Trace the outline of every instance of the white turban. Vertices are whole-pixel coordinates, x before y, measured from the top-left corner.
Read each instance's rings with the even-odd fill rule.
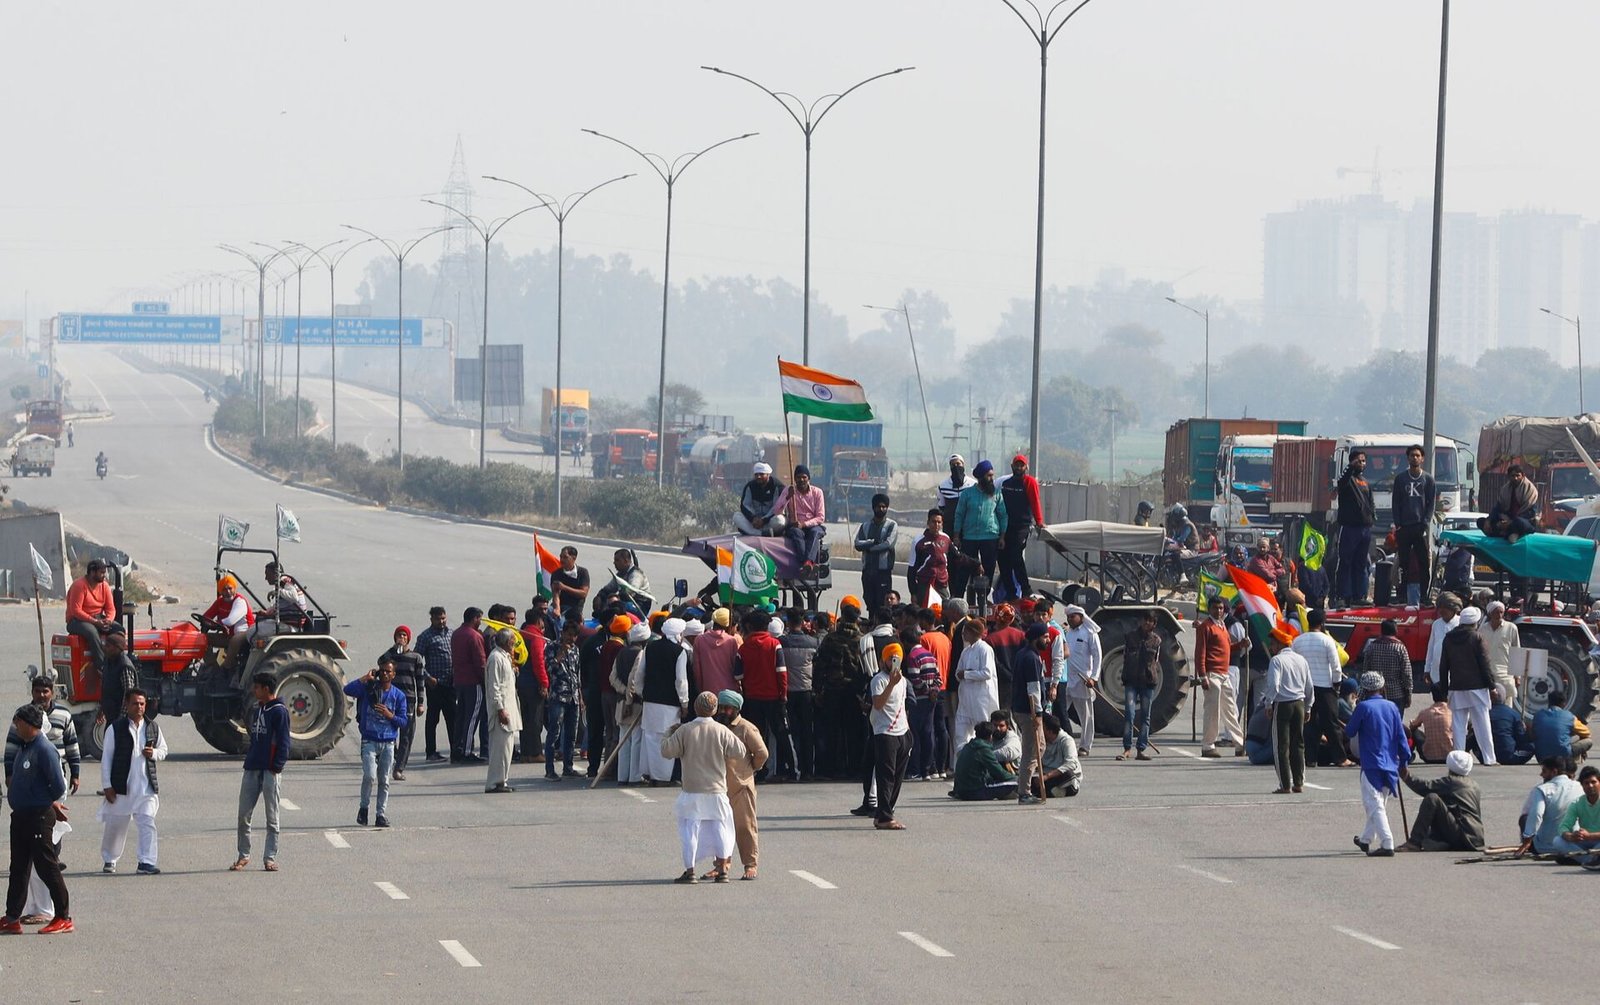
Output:
[[[767,630],[773,637],[781,636],[784,632],[784,624],[782,620],[774,616],[768,623]]]
[[[630,628],[626,638],[628,643],[634,643],[647,641],[650,637],[651,632],[648,626],[641,622],[635,624]]]
[[[772,466],[763,462],[757,462],[752,467],[752,474],[772,475]]]
[[[1483,614],[1477,607],[1467,607],[1460,612],[1459,619],[1459,624],[1470,627],[1477,624],[1482,620]]]
[[[1446,765],[1451,774],[1465,776],[1469,774],[1473,765],[1473,757],[1465,751],[1456,750],[1449,753],[1446,758]]]
[[[1488,603],[1486,613],[1491,615],[1497,613],[1503,613],[1506,609],[1505,604],[1498,600],[1493,600]]]
[[[679,641],[686,627],[686,622],[679,618],[668,618],[661,624],[661,633],[667,639],[675,642]]]
[[[681,633],[684,638],[692,638],[703,633],[705,629],[704,624],[697,619],[690,619],[685,624]]]
[[[1083,607],[1075,604],[1068,604],[1064,610],[1065,615],[1070,617],[1074,613],[1084,617],[1084,625],[1090,630],[1095,633],[1100,633],[1100,627],[1087,617],[1087,613]]]

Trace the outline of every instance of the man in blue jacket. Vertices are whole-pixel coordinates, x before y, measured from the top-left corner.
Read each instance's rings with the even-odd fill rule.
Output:
[[[1354,838],[1355,845],[1370,857],[1393,857],[1395,845],[1386,810],[1388,795],[1398,795],[1400,773],[1411,758],[1400,709],[1384,696],[1386,681],[1377,671],[1367,671],[1360,676],[1361,697],[1345,729],[1345,734],[1357,745],[1361,769],[1360,788],[1367,819],[1362,834]]]
[[[53,830],[57,820],[67,820],[67,808],[61,801],[68,787],[55,746],[43,734],[44,714],[38,706],[30,704],[17,709],[12,723],[21,741],[7,798],[12,811],[10,829],[10,869],[4,918],[0,918],[0,934],[22,934],[20,918],[27,896],[30,872],[35,871],[49,890],[55,913],[53,920],[38,931],[42,934],[70,933],[75,929],[70,915],[68,895],[56,851]]]
[[[361,739],[362,782],[357,824],[366,827],[374,782],[377,786],[375,827],[390,827],[386,812],[390,779],[397,737],[408,721],[408,707],[404,694],[394,686],[395,668],[393,662],[380,660],[379,666],[357,680],[347,684],[343,692],[357,700],[357,717]]]
[[[290,749],[290,722],[287,708],[277,696],[273,677],[267,673],[256,673],[252,679],[252,688],[257,704],[251,711],[248,725],[249,745],[244,759],[237,820],[238,857],[230,869],[239,872],[248,866],[251,847],[251,822],[257,802],[264,799],[267,830],[264,863],[265,871],[277,871],[277,851],[279,835],[280,775],[286,764]]]
[[[964,599],[975,564],[981,566],[982,575],[992,583],[998,557],[999,543],[1006,531],[1008,523],[1006,506],[995,482],[994,467],[990,461],[982,460],[974,469],[975,484],[962,490],[957,499],[953,525],[948,529],[953,544],[967,560],[951,566],[951,595]]]

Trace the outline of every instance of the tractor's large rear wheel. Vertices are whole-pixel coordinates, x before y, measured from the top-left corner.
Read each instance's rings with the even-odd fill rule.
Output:
[[[1125,722],[1124,709],[1125,690],[1121,681],[1123,662],[1124,638],[1138,627],[1140,615],[1138,609],[1102,610],[1096,613],[1095,622],[1101,629],[1102,667],[1099,695],[1095,709],[1096,733],[1102,736],[1119,737],[1123,735]],[[1153,735],[1176,717],[1188,696],[1181,679],[1187,675],[1188,659],[1180,641],[1163,619],[1158,618],[1156,630],[1164,640],[1151,714],[1150,731]]]
[[[1525,647],[1543,649],[1548,654],[1546,674],[1535,676],[1531,674],[1527,681],[1526,712],[1528,717],[1548,706],[1550,693],[1558,689],[1566,695],[1565,708],[1581,720],[1587,720],[1595,702],[1597,666],[1590,658],[1580,637],[1571,631],[1542,625],[1519,626],[1520,640]],[[1519,707],[1523,699],[1519,696]]]
[[[105,724],[101,722],[97,727],[98,710],[92,710],[79,713],[72,718],[78,738],[80,752],[83,757],[99,760],[103,751],[103,739]]]
[[[226,718],[213,717],[203,712],[196,712],[191,715],[197,731],[205,741],[218,751],[227,754],[237,756],[243,755],[249,747],[249,737],[242,716]]]
[[[291,739],[290,756],[296,759],[311,759],[320,757],[332,750],[344,733],[349,721],[349,703],[343,692],[343,676],[334,660],[322,653],[303,650],[285,649],[275,652],[262,661],[252,672],[269,672],[277,682],[278,695],[289,710]]]

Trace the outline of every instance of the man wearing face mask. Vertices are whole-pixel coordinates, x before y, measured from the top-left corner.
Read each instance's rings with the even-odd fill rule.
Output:
[[[949,533],[959,552],[979,565],[983,576],[993,582],[998,556],[999,543],[1008,526],[1007,511],[1001,494],[995,484],[994,467],[990,461],[983,460],[974,468],[975,484],[963,490],[958,498]],[[969,560],[950,572],[953,596],[964,598],[971,575],[973,562]]]
[[[737,691],[725,690],[717,695],[716,721],[729,728],[745,749],[743,756],[727,756],[727,782],[728,798],[732,809],[736,842],[744,871],[743,880],[756,880],[759,845],[759,830],[757,820],[757,794],[756,775],[766,763],[769,753],[759,728],[741,715],[743,698]],[[714,872],[701,878],[715,879]]]
[[[959,454],[951,454],[948,459],[950,475],[937,486],[938,505],[942,518],[942,525],[947,531],[954,526],[954,519],[958,498],[963,490],[975,484],[974,478],[966,472],[966,460]]]

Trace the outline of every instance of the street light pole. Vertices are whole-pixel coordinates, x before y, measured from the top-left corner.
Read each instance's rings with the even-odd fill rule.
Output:
[[[1427,473],[1432,477],[1435,472],[1435,435],[1439,341],[1440,287],[1442,243],[1442,217],[1448,54],[1450,0],[1442,0],[1441,32],[1436,123],[1434,177],[1431,231],[1431,250],[1426,361],[1423,446]]]
[[[515,181],[495,176],[482,176],[487,180],[493,180],[515,186],[534,198],[541,200],[558,223],[558,236],[554,410],[555,444],[554,454],[555,488],[555,516],[562,516],[562,495],[561,468],[563,451],[561,418],[562,414],[563,303],[564,253],[564,228],[567,216],[591,193],[614,182],[634,177],[632,172],[600,183],[580,193],[569,195],[565,200],[557,201]],[[660,452],[658,447],[658,468]]]
[[[1210,375],[1209,348],[1209,308],[1201,310],[1168,296],[1164,298],[1169,302],[1202,317],[1204,324],[1204,402],[1203,417],[1209,418],[1209,379]]]
[[[1039,464],[1041,362],[1042,358],[1042,308],[1045,184],[1047,75],[1048,49],[1056,35],[1090,0],[1079,0],[1066,15],[1052,25],[1055,12],[1073,0],[1060,0],[1043,13],[1031,0],[1021,0],[1035,15],[1031,20],[1010,0],[1001,0],[1023,23],[1038,45],[1040,56],[1039,124],[1036,229],[1036,247],[1030,411],[1030,455],[1035,465]]]
[[[397,410],[396,455],[399,472],[404,474],[403,429],[403,357],[404,335],[403,289],[404,260],[423,241],[437,234],[456,229],[454,225],[439,227],[409,241],[391,241],[362,228],[347,224],[340,224],[345,228],[364,235],[380,244],[395,257],[397,264]]]
[[[656,478],[658,487],[664,484],[665,452],[665,377],[670,287],[671,233],[673,194],[676,181],[697,160],[707,152],[727,144],[757,135],[753,132],[731,137],[714,143],[695,152],[682,154],[670,162],[660,155],[646,152],[613,136],[585,128],[584,132],[609,140],[633,152],[646,162],[666,185],[666,219],[664,249],[661,345],[658,381],[657,449]]]
[[[266,404],[264,392],[265,351],[264,307],[266,270],[277,258],[282,257],[282,252],[276,252],[270,256],[261,256],[247,252],[231,245],[221,244],[219,249],[243,258],[258,272],[258,311],[256,391],[260,424],[260,433],[264,438],[266,434]]]
[[[369,237],[344,248],[330,258],[322,253],[329,247],[340,242],[333,242],[321,249],[312,250],[311,254],[319,260],[329,270],[330,288],[330,306],[329,310],[330,330],[330,382],[331,386],[330,409],[330,432],[332,448],[336,452],[338,447],[337,432],[337,341],[336,334],[337,320],[335,275],[337,266],[343,258],[356,248],[377,239]]]
[[[913,331],[909,316],[908,306],[903,303],[896,307],[886,307],[871,305],[862,305],[868,309],[900,314],[904,319],[914,363],[930,449],[930,464],[937,467],[937,452],[931,427],[931,420],[928,408]]]
[[[503,227],[518,217],[546,205],[542,202],[522,209],[505,217],[486,222],[447,204],[424,198],[424,202],[443,208],[457,215],[484,240],[484,298],[482,319],[483,327],[480,354],[480,435],[479,440],[480,470],[486,469],[486,423],[488,390],[487,385],[487,345],[488,331],[487,318],[489,299],[489,259],[491,242]]]
[[[1108,472],[1108,485],[1115,485],[1115,447],[1116,419],[1120,413],[1120,409],[1114,407],[1102,409],[1110,418],[1110,430]]]
[[[301,363],[303,339],[302,335],[303,319],[303,271],[313,257],[344,241],[339,239],[313,250],[302,242],[290,241],[285,244],[284,255],[294,266],[297,285],[295,348],[295,438],[300,439],[302,432]],[[305,253],[298,259],[287,253],[289,248],[301,248]],[[252,242],[269,249],[275,247],[261,242]]]
[[[1581,325],[1581,316],[1569,318],[1547,308],[1541,307],[1540,311],[1574,326],[1576,330],[1577,352],[1577,369],[1579,408],[1578,412],[1580,416],[1585,414]]]

